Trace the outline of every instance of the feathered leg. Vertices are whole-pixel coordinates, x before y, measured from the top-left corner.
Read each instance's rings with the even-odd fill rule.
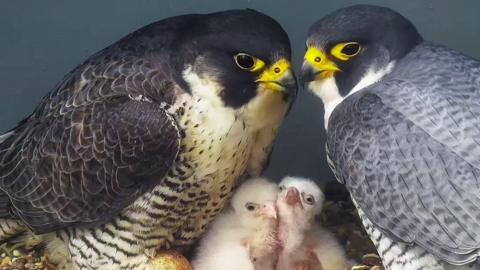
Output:
[[[358,209],[358,213],[367,232],[370,238],[376,247],[379,255],[382,259],[383,264],[386,270],[446,270],[442,262],[419,246],[402,243],[393,241],[376,228],[365,215],[362,210],[357,208]]]

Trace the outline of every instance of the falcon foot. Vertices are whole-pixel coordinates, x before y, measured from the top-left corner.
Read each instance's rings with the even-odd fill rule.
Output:
[[[316,270],[314,269],[310,266],[310,262],[306,261],[299,261],[295,263],[294,269],[297,270]]]
[[[351,268],[351,270],[383,270],[382,266],[374,265],[376,266],[367,265],[363,265],[364,264],[360,265],[356,265]]]
[[[156,255],[151,261],[154,270],[193,270],[192,266],[184,256],[180,253],[176,251],[170,250],[159,250]]]
[[[361,263],[356,265],[351,268],[351,270],[383,270],[382,263],[382,262],[379,256],[375,254],[367,254],[362,257],[362,259]]]

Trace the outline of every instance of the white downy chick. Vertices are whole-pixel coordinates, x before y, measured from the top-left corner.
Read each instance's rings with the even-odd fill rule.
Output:
[[[315,217],[321,212],[324,200],[324,195],[320,188],[312,181],[304,178],[294,177],[286,177],[279,183],[280,189],[277,199],[279,222],[278,236],[281,248],[277,265],[277,270],[340,270],[349,269],[351,264],[347,259],[343,249],[331,233],[322,228],[319,224],[315,223]]]
[[[247,181],[238,188],[232,199],[230,208],[225,210],[212,224],[202,239],[198,248],[197,253],[192,263],[194,270],[218,270],[222,269],[239,270],[265,270],[274,269],[276,260],[277,241],[276,237],[277,219],[275,203],[279,187],[263,178],[257,178]]]

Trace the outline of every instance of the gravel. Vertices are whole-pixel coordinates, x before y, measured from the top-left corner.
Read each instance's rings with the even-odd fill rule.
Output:
[[[337,238],[344,247],[348,257],[358,263],[351,270],[379,270],[383,269],[380,257],[378,255],[374,246],[364,229],[360,219],[347,191],[345,190],[344,186],[336,182],[330,182],[324,187],[326,199],[322,213],[319,218],[322,225],[329,230],[334,233]]]
[[[0,269],[3,270],[52,270],[57,269],[49,263],[47,259],[42,250],[36,251],[38,250],[24,251],[20,249],[15,249],[11,250],[4,245],[0,248],[5,251],[5,252],[0,255]]]

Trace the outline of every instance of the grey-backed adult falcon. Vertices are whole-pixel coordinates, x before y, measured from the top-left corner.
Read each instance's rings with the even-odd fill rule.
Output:
[[[296,82],[290,66],[290,45],[286,33],[274,19],[253,10],[234,10],[203,15],[187,15],[169,18],[141,28],[93,55],[67,75],[41,102],[31,115],[0,139],[0,222],[1,240],[29,229],[48,238],[50,257],[60,262],[60,269],[153,269],[149,262],[157,248],[185,248],[193,243],[222,208],[242,175],[259,175],[266,165],[277,131],[296,94]],[[66,257],[60,253],[66,249]]]
[[[474,263],[479,255],[480,245],[480,62],[451,49],[423,40],[412,23],[399,14],[387,8],[359,5],[338,10],[321,19],[310,28],[307,41],[307,49],[302,70],[303,81],[324,103],[327,134],[327,155],[337,179],[346,184],[363,222],[387,269],[458,269],[462,266],[477,268]]]

